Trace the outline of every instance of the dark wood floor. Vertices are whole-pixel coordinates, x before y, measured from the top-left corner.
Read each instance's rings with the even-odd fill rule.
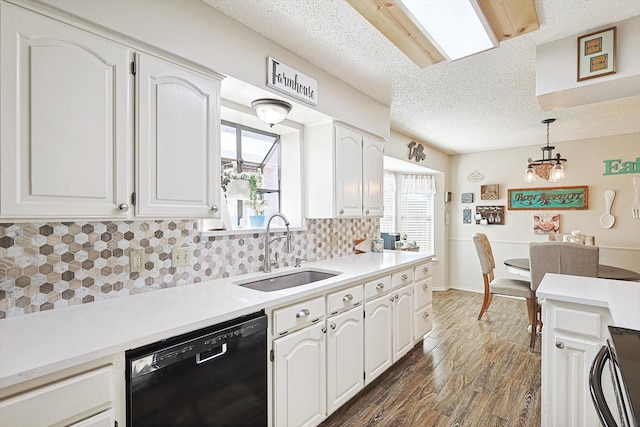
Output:
[[[322,427],[368,426],[540,426],[540,361],[539,342],[535,354],[528,351],[527,317],[525,301],[496,297],[480,322],[477,318],[483,295],[461,291],[434,292],[434,324],[432,332],[425,340],[358,395],[321,424]]]

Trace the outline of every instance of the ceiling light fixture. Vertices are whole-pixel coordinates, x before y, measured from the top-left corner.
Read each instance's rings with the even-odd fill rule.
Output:
[[[529,164],[525,174],[525,182],[536,182],[536,175],[552,182],[560,181],[565,178],[564,168],[561,164],[567,162],[567,159],[562,158],[560,152],[553,157],[553,151],[555,147],[549,145],[549,124],[555,122],[555,118],[541,120],[547,127],[547,145],[541,148],[543,154],[542,158],[534,161],[530,158],[528,160]]]
[[[400,2],[423,28],[425,33],[451,61],[497,47],[499,43],[493,31],[476,0],[404,0]]]
[[[257,116],[263,121],[273,127],[273,125],[283,121],[292,108],[292,104],[281,100],[264,98],[262,99],[258,99],[252,102],[252,107],[256,112]]]

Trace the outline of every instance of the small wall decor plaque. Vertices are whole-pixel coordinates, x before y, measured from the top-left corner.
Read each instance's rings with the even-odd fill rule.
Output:
[[[527,188],[519,189],[508,189],[509,210],[515,210],[551,209],[560,210],[582,210],[588,208],[588,186],[572,186],[570,187]]]
[[[467,176],[467,180],[471,182],[479,182],[483,180],[484,180],[484,175],[483,175],[479,172],[476,170],[475,169],[472,173]]]
[[[462,193],[461,196],[461,203],[473,203],[474,195],[474,193]]]
[[[464,209],[463,210],[463,224],[471,224],[472,220],[472,211],[470,208],[466,208]]]
[[[578,37],[578,58],[577,62],[578,66],[578,74],[577,81],[613,74],[616,72],[616,27],[606,29]]]
[[[415,158],[416,163],[418,163],[426,158],[426,154],[424,152],[424,146],[412,140],[408,146],[409,148],[409,158],[410,160],[414,158]]]
[[[492,184],[490,185],[482,185],[481,188],[481,199],[484,200],[495,200],[499,199],[499,185],[497,184]]]
[[[560,222],[560,214],[542,213],[533,215],[533,224],[534,234],[556,234],[559,232]]]

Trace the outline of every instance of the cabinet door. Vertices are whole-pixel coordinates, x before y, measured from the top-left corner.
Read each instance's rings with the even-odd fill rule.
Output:
[[[280,427],[314,426],[319,424],[326,416],[326,340],[324,323],[320,323],[278,339],[273,342],[274,358],[274,425]]]
[[[393,324],[392,305],[394,296],[391,294],[387,294],[365,303],[364,307],[365,311],[364,348],[365,370],[366,382],[370,383],[393,364],[393,336],[392,332]]]
[[[327,319],[327,380],[328,414],[332,413],[356,394],[364,387],[363,335],[364,331],[363,307],[359,306],[340,314]]]
[[[395,362],[407,353],[413,347],[413,285],[410,284],[394,291],[393,314],[393,357]]]
[[[126,47],[65,24],[2,3],[0,54],[2,58],[0,73],[2,91],[0,110],[0,167],[1,197],[0,212],[3,217],[40,218],[98,217],[127,218],[126,205],[130,198],[128,156],[131,139],[129,65],[132,53]]]
[[[363,136],[363,159],[362,163],[363,171],[363,210],[364,216],[371,217],[383,217],[383,181],[384,177],[383,162],[383,143],[367,136]]]
[[[202,217],[206,218],[219,217],[220,192],[219,115],[219,80],[210,77],[149,55],[139,55],[137,59],[138,121],[137,160],[136,213],[141,216],[152,216],[192,218]]]
[[[336,171],[335,169],[336,201],[337,217],[358,217],[362,216],[362,135],[355,131],[335,124],[335,153]]]
[[[553,365],[554,373],[547,378],[552,382],[544,391],[553,395],[544,397],[545,405],[552,405],[546,412],[550,419],[548,419],[549,425],[564,426],[591,426],[596,427],[600,425],[599,421],[590,397],[588,380],[590,367],[601,345],[599,341],[585,339],[554,333],[552,346],[544,353],[552,358],[546,362],[547,369]],[[552,332],[545,327],[547,333]],[[549,344],[549,340],[545,340],[545,344]]]

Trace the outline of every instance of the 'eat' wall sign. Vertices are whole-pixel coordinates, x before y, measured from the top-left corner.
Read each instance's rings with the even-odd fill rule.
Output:
[[[613,160],[604,160],[605,167],[605,171],[603,175],[614,175],[625,174],[640,173],[640,157],[636,157],[635,161],[627,161],[623,162],[619,159]]]

